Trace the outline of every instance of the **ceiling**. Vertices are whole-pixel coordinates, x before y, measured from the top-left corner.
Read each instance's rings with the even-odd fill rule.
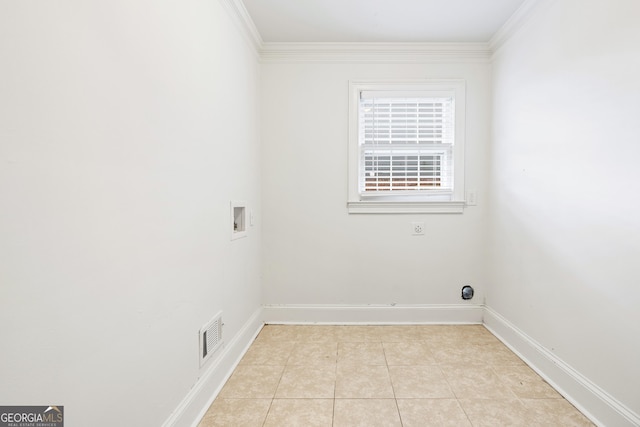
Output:
[[[526,0],[242,0],[264,42],[487,42],[492,36]]]

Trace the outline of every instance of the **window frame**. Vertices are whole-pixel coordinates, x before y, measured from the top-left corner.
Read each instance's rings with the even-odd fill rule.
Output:
[[[464,174],[466,90],[465,80],[460,79],[437,80],[355,80],[349,81],[349,109],[348,194],[347,208],[349,213],[462,213],[465,205]],[[359,181],[361,161],[361,152],[359,140],[359,114],[360,94],[364,91],[386,91],[450,93],[455,97],[455,138],[453,148],[453,189],[452,194],[445,197],[437,194],[396,195],[364,196],[360,194]]]

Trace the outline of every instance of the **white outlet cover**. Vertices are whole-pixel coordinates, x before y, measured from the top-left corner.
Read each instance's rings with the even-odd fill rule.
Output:
[[[424,235],[425,233],[425,229],[424,222],[413,222],[412,221],[411,226],[412,235]]]

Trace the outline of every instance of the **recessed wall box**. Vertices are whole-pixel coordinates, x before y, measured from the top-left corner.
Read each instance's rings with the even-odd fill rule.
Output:
[[[246,203],[241,201],[231,201],[231,241],[246,236],[247,230],[247,215]]]

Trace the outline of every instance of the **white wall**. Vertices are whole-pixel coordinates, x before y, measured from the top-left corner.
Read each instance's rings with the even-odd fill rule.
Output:
[[[546,3],[537,10],[535,17],[498,53],[493,66],[493,125],[491,195],[492,275],[487,294],[487,305],[503,316],[549,351],[639,415],[640,353],[640,197],[640,79],[640,24],[640,3],[635,0],[563,0]]]
[[[263,233],[263,260],[264,302],[268,304],[459,304],[462,284],[473,284],[477,290],[477,297],[471,303],[482,303],[484,291],[484,241],[486,225],[485,181],[490,107],[490,67],[487,61],[414,64],[292,62],[286,60],[262,63],[262,123],[263,167],[262,174],[264,222]],[[347,213],[348,83],[350,79],[420,79],[425,78],[464,78],[467,84],[466,180],[468,188],[478,190],[479,205],[467,208],[463,214],[384,215]],[[426,236],[411,236],[410,222],[425,221]]]
[[[198,367],[198,329],[219,310],[224,310],[225,340],[229,341],[260,306],[260,213],[258,101],[258,60],[218,2],[195,0],[177,2],[127,1],[92,2],[61,0],[53,2],[12,1],[0,3],[0,337],[0,401],[3,405],[64,404],[68,426],[160,425],[178,405],[203,372]],[[246,238],[231,242],[229,202],[233,199],[245,200],[257,212],[257,223]]]
[[[197,362],[197,329],[219,310],[225,312],[225,341],[231,341],[262,302],[269,304],[456,304],[462,283],[476,286],[476,304],[486,299],[490,307],[638,414],[637,385],[640,381],[640,320],[637,258],[640,254],[639,149],[640,60],[637,47],[639,6],[635,0],[562,0],[550,4],[503,48],[493,64],[464,62],[418,64],[265,62],[262,67],[218,2],[191,1],[171,3],[113,1],[102,4],[63,0],[52,2],[0,2],[0,341],[1,404],[65,404],[68,425],[113,426],[114,419],[102,416],[108,407],[127,425],[160,425],[203,374]],[[478,190],[479,204],[460,215],[347,215],[347,85],[349,79],[394,79],[463,78],[467,81],[467,189]],[[245,239],[229,241],[229,200],[246,200],[258,220]],[[427,236],[410,236],[409,223],[424,220]],[[494,139],[489,148],[492,97]],[[492,177],[485,179],[490,160]],[[490,249],[492,264],[484,265]]]

